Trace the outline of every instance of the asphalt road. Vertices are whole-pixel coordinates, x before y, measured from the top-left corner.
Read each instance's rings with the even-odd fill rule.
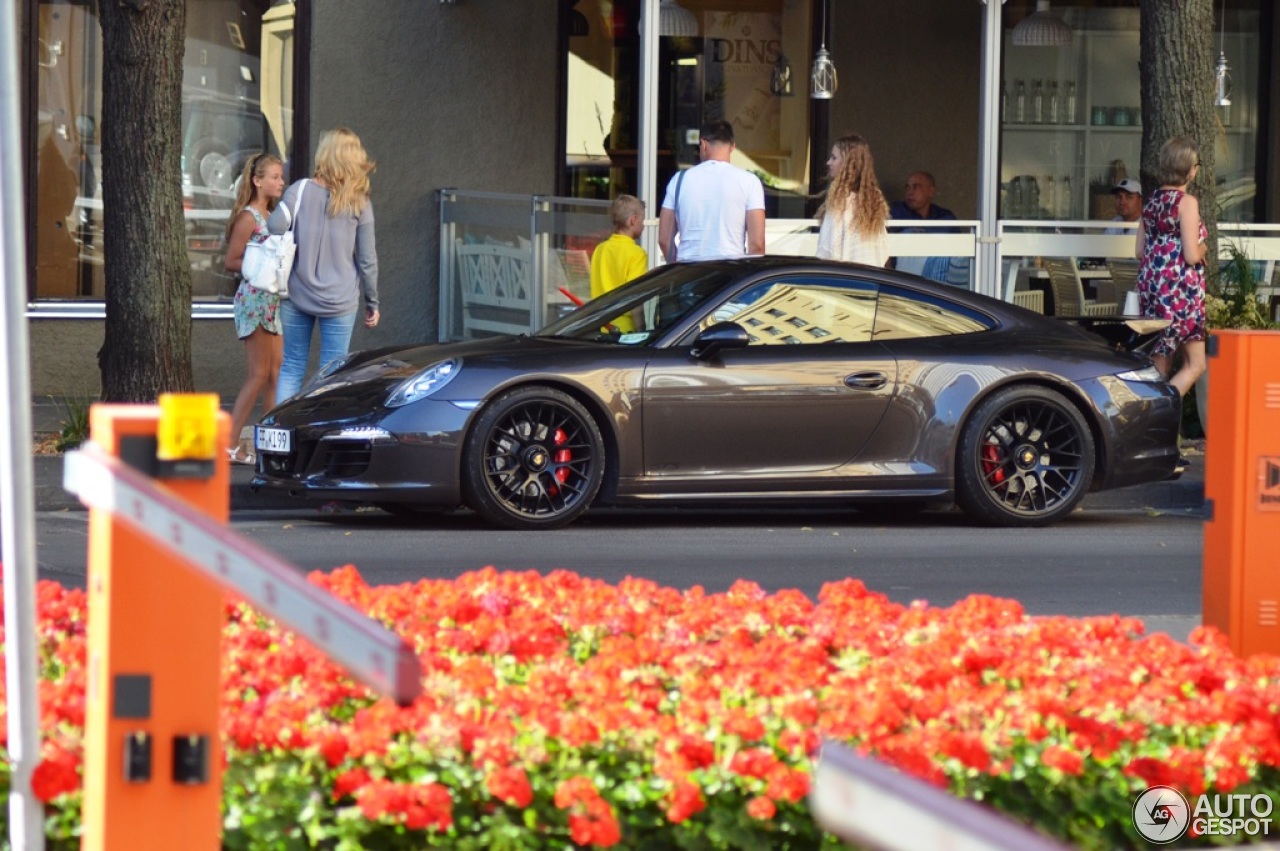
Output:
[[[1118,614],[1144,617],[1149,630],[1163,630],[1180,639],[1200,621],[1203,522],[1198,510],[1082,510],[1050,529],[1019,531],[973,527],[957,512],[934,512],[888,521],[846,511],[781,511],[699,512],[684,510],[595,512],[567,529],[533,533],[496,530],[467,514],[408,521],[371,509],[328,514],[302,509],[295,511],[240,511],[232,514],[233,528],[307,570],[354,564],[371,584],[393,584],[428,577],[450,577],[489,565],[508,570],[570,570],[614,582],[631,574],[683,589],[698,584],[712,592],[724,590],[739,578],[754,580],[769,591],[795,587],[813,599],[826,582],[853,576],[900,603],[920,599],[944,607],[973,592],[1018,599],[1030,614]],[[84,586],[87,514],[81,510],[37,513],[37,553],[40,577]]]

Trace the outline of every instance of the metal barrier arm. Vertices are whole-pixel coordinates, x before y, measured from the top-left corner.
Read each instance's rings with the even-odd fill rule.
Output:
[[[170,495],[166,488],[90,443],[85,448],[66,454],[63,486],[89,507],[106,511],[174,553],[184,563],[201,571],[219,584],[235,592],[312,642],[359,680],[403,706],[412,702],[421,692],[421,674],[418,656],[403,639],[305,580],[296,566],[251,542]]]
[[[861,757],[848,748],[832,742],[824,743],[814,775],[809,804],[817,821],[825,829],[848,841],[859,842],[879,851],[913,851],[926,848],[960,851],[1068,851],[1066,846],[977,803],[959,799],[927,783],[868,758]]]

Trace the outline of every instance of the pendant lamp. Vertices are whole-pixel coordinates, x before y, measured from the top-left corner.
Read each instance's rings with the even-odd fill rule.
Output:
[[[1073,44],[1073,30],[1062,19],[1050,11],[1049,0],[1036,0],[1036,11],[1018,23],[1012,31],[1012,45],[1019,46],[1067,47]]]
[[[829,54],[825,47],[826,27],[826,16],[829,0],[820,0],[823,14],[820,47],[816,55],[812,66],[810,95],[812,99],[832,99],[838,87],[837,71]]]
[[[661,0],[660,9],[659,34],[664,37],[695,37],[699,35],[699,27],[698,20],[695,14],[679,5],[673,0]]]

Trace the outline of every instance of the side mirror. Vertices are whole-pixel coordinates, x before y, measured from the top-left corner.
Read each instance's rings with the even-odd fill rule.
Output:
[[[715,324],[702,331],[695,340],[691,349],[691,354],[695,359],[709,360],[722,350],[729,349],[743,348],[749,345],[750,338],[746,330],[735,322],[724,321]]]

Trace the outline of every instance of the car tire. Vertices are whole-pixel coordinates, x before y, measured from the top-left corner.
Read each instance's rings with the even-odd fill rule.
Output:
[[[956,502],[968,516],[990,526],[1035,527],[1050,525],[1073,511],[1090,487],[1094,469],[1094,440],[1083,414],[1060,393],[1044,387],[1026,386],[1002,389],[980,403],[962,428],[956,463]]]
[[[464,497],[470,507],[490,523],[513,529],[555,529],[569,524],[589,508],[600,487],[605,469],[604,441],[596,421],[578,401],[562,391],[545,387],[518,388],[499,396],[479,413],[464,446],[462,480]]]

